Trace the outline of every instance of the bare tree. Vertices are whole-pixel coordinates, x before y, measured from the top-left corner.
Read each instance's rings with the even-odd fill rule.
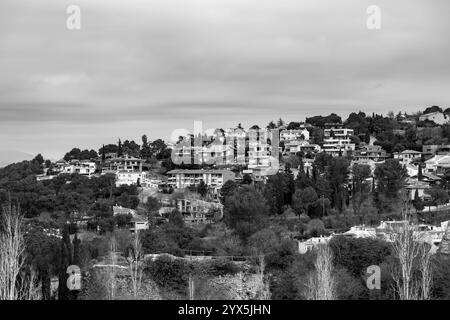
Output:
[[[194,300],[195,292],[195,287],[194,280],[191,273],[189,273],[188,284],[188,296],[189,300]]]
[[[420,243],[416,239],[414,230],[410,220],[410,210],[409,199],[404,198],[402,213],[403,220],[401,225],[394,234],[394,240],[392,244],[393,251],[399,262],[399,266],[394,268],[392,274],[396,290],[400,300],[415,300],[419,298],[419,290],[420,288],[417,282],[413,277],[415,261],[420,252]]]
[[[423,242],[420,248],[419,263],[419,267],[421,275],[421,293],[420,300],[429,300],[431,295],[430,296],[432,284],[432,268],[431,259],[430,246]]]
[[[116,287],[117,281],[116,276],[117,278],[117,250],[116,241],[114,237],[112,237],[110,241],[110,246],[109,257],[110,263],[108,267],[107,268],[107,289],[108,299],[111,300],[115,300],[117,288]]]
[[[4,207],[0,216],[0,300],[24,300],[39,299],[39,289],[36,284],[37,280],[33,269],[28,274],[24,271],[27,269],[25,265],[25,244],[22,227],[23,225],[22,217],[19,210],[9,205]]]
[[[133,252],[130,252],[129,257],[128,255],[129,268],[131,279],[133,295],[134,299],[137,299],[142,283],[143,268],[142,263],[142,245],[139,234],[139,230],[136,230],[134,235],[133,242]]]
[[[327,245],[319,245],[317,249],[317,255],[315,263],[315,270],[309,275],[306,286],[305,298],[309,300],[337,300],[336,287],[336,281],[333,275],[333,255],[330,247]]]
[[[271,295],[268,281],[266,281],[265,270],[265,258],[263,254],[258,255],[258,280],[257,299],[260,300],[270,300]]]

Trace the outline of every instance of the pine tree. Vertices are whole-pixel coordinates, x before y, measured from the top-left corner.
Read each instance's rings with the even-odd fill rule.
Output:
[[[421,164],[419,164],[418,167],[418,179],[420,182],[423,178],[423,176]]]

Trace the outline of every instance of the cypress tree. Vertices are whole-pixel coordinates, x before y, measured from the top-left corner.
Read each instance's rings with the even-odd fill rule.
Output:
[[[106,159],[105,148],[104,143],[103,145],[101,155],[102,163],[104,163]]]
[[[58,296],[58,300],[68,300],[68,297],[69,291],[66,284],[68,279],[67,268],[69,265],[69,254],[67,248],[67,247],[64,241],[62,241],[61,244],[61,255],[59,275]]]
[[[79,265],[81,261],[80,252],[80,248],[81,240],[79,239],[78,238],[76,233],[75,236],[73,240],[73,264],[79,266]]]
[[[418,167],[418,179],[419,181],[423,180],[423,176],[421,164],[419,164]],[[417,193],[417,188],[416,191]]]
[[[123,153],[122,150],[122,143],[120,139],[119,138],[118,145],[118,157],[121,157]]]
[[[72,257],[73,259],[71,242],[70,238],[69,227],[67,224],[65,224],[63,229],[62,236],[62,240],[63,244],[66,248],[67,249],[68,261],[69,264],[72,264]]]

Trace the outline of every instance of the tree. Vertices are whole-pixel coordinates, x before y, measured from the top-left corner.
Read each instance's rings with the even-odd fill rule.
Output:
[[[120,157],[123,155],[123,152],[121,139],[119,139],[118,142],[117,156]]]
[[[350,238],[342,236],[336,236],[331,239],[329,243],[330,247],[333,252],[334,260],[336,266],[341,266],[348,270],[352,276],[359,278],[365,274],[368,266],[373,265],[380,265],[391,253],[391,249],[389,244],[381,240],[368,238]]]
[[[333,273],[333,255],[331,250],[328,245],[319,245],[317,249],[317,253],[316,260],[314,264],[314,271],[309,275],[308,280],[307,287],[305,295],[308,300],[336,300],[336,282]]]
[[[36,283],[35,275],[32,269],[27,276],[24,271],[25,265],[25,246],[23,230],[23,222],[21,212],[10,205],[2,207],[2,213],[0,216],[0,300],[36,300],[40,298]]]
[[[32,161],[33,161],[37,162],[41,167],[44,163],[44,159],[43,156],[39,153]]]
[[[225,222],[228,226],[235,230],[241,239],[245,241],[254,233],[264,227],[267,218],[269,214],[269,209],[263,196],[252,186],[245,186],[238,190],[237,190],[225,200],[225,210],[224,214]]]
[[[149,196],[144,203],[144,207],[146,211],[147,215],[148,218],[150,219],[156,215],[161,207],[161,205],[160,201],[156,198],[152,196]]]
[[[406,168],[401,165],[398,160],[394,159],[387,159],[385,162],[376,166],[374,173],[375,178],[377,182],[377,191],[383,194],[389,198],[394,198],[398,197],[398,193],[403,187],[404,182],[407,176],[407,172]]]
[[[419,196],[418,189],[416,189],[415,192],[414,196],[413,203],[414,208],[418,211],[422,211],[424,208],[424,204],[422,200]]]
[[[308,236],[313,237],[317,237],[325,234],[325,227],[323,222],[319,219],[313,219],[309,221],[306,228],[306,232]]]
[[[270,206],[272,214],[283,214],[283,207],[286,205],[291,204],[293,194],[295,190],[293,175],[288,173],[278,173],[275,175],[270,176],[266,183],[264,187],[264,195],[267,200],[267,202]]]
[[[223,203],[225,203],[226,198],[234,192],[238,187],[238,186],[234,180],[227,180],[222,186],[220,190],[220,195],[222,204]]]
[[[276,128],[276,126],[274,122],[272,121],[270,121],[266,128],[270,130],[272,130]]]
[[[418,165],[418,181],[424,180],[423,179],[422,167],[420,163]]]
[[[140,153],[140,157],[143,159],[147,160],[147,161],[151,159],[152,155],[152,151],[148,143],[148,140],[146,135],[144,134],[142,137],[142,143]]]
[[[369,196],[370,186],[370,182],[367,182],[371,175],[371,171],[370,166],[366,165],[362,165],[355,163],[352,167],[353,182],[353,186],[352,190],[353,192],[352,199],[353,209],[356,215],[361,215],[361,207],[363,203],[367,200]]]
[[[284,119],[283,121],[280,117],[277,122],[277,126],[278,128],[283,126],[285,124]]]
[[[425,192],[429,194],[431,197],[433,204],[439,206],[437,205],[442,205],[448,202],[449,200],[449,196],[447,191],[437,186],[430,189],[425,190]]]
[[[70,258],[68,249],[65,242],[62,239],[61,244],[59,272],[58,298],[58,300],[68,300],[69,295],[69,291],[66,285],[67,279],[68,277],[67,272],[67,268],[70,264]]]
[[[81,241],[78,237],[76,233],[73,240],[73,264],[79,266],[81,262],[81,251],[80,249]]]
[[[410,300],[425,299],[429,298],[430,280],[432,276],[429,266],[429,248],[425,249],[420,242],[416,235],[414,228],[411,224],[408,200],[404,197],[404,203],[402,209],[403,222],[400,228],[395,232],[392,246],[394,255],[397,260],[398,264],[392,271],[392,276],[394,280],[398,296],[400,300]],[[415,277],[417,267],[416,260],[421,257],[422,261],[419,268],[421,275],[421,281]],[[423,250],[427,250],[425,253]]]
[[[248,185],[252,183],[252,179],[250,175],[247,173],[243,175],[242,182],[243,184],[247,184]]]
[[[104,143],[101,149],[101,160],[103,164],[106,160],[105,146]]]
[[[292,198],[292,207],[295,212],[299,215],[303,213],[308,213],[308,210],[310,206],[311,205],[317,201],[318,199],[317,193],[315,192],[314,188],[310,187],[308,187],[302,190],[298,189],[297,189],[294,194]]]
[[[278,250],[280,244],[280,240],[274,231],[268,228],[265,228],[255,233],[249,238],[248,245],[254,252],[251,252],[256,256],[262,255],[266,256],[272,254]]]
[[[117,291],[117,269],[116,271],[117,265],[117,249],[116,240],[113,236],[110,240],[110,248],[108,254],[109,265],[107,267],[106,287],[107,291],[107,295],[109,300],[115,300],[116,295]]]
[[[341,212],[342,212],[347,194],[347,190],[349,170],[349,163],[347,159],[341,157],[337,157],[332,159],[330,164],[327,168],[326,175],[330,185],[332,191],[331,198],[332,206],[336,208]]]
[[[201,180],[197,188],[197,192],[203,197],[205,197],[208,192],[208,187],[203,180]]]
[[[443,111],[441,107],[437,106],[434,106],[426,108],[424,112],[422,113],[426,114],[431,113],[438,112],[442,113]]]
[[[142,282],[143,268],[143,264],[142,257],[143,259],[142,244],[140,238],[139,231],[136,231],[134,235],[133,242],[133,246],[129,253],[127,260],[128,260],[129,266],[130,278],[131,276],[132,290],[134,299],[137,299],[141,286]]]

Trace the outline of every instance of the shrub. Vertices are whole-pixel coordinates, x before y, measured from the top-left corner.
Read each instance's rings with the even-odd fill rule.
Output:
[[[181,292],[185,290],[187,283],[189,274],[191,270],[190,266],[184,261],[179,259],[175,259],[166,256],[162,256],[154,261],[148,261],[145,270],[155,282],[159,285],[163,287],[167,287]]]

